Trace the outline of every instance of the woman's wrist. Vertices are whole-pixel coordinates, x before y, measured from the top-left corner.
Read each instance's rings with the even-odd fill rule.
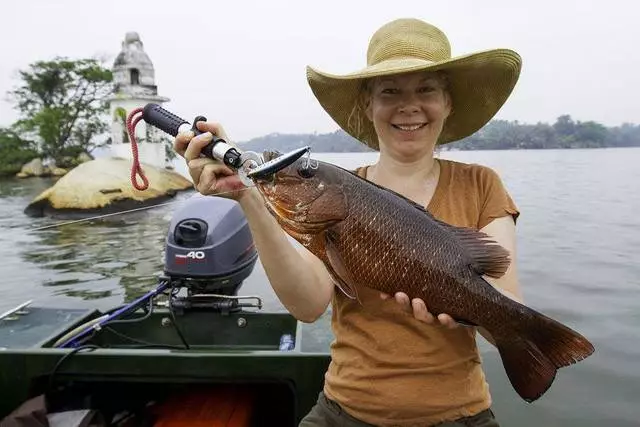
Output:
[[[252,187],[242,192],[241,196],[237,198],[238,203],[240,204],[243,210],[248,211],[253,211],[264,208],[264,202],[261,195],[255,187]]]

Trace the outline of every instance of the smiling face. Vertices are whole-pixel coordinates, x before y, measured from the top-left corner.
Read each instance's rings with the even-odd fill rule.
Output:
[[[446,80],[438,74],[419,72],[376,78],[369,84],[370,98],[365,110],[368,118],[373,122],[380,144],[380,151],[405,159],[419,158],[428,153],[432,153],[445,121],[451,111],[451,100],[446,90]]]

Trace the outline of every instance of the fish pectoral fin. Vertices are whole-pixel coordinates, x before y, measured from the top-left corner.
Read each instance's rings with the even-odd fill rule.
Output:
[[[336,246],[331,233],[327,232],[325,235],[325,249],[328,261],[327,268],[336,286],[350,299],[357,299],[357,292],[352,283],[354,283],[352,276],[347,270]]]
[[[454,226],[436,219],[437,223],[452,233],[471,258],[471,265],[476,272],[481,275],[486,275],[493,278],[499,278],[504,275],[511,263],[510,252],[500,245],[487,234],[483,232],[470,228]]]

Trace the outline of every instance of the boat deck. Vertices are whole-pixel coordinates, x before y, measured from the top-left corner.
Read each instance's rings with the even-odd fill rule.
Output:
[[[113,405],[117,402],[129,405],[162,399],[168,396],[204,388],[248,391],[255,397],[257,425],[295,425],[314,403],[322,386],[329,359],[328,352],[303,352],[301,324],[287,313],[241,312],[223,314],[197,310],[171,314],[167,308],[159,308],[133,319],[114,321],[96,331],[77,348],[56,348],[69,332],[83,328],[106,313],[93,310],[58,309],[28,306],[0,320],[0,420],[30,397],[42,394],[56,395],[58,400],[71,394],[91,397],[97,406]]]

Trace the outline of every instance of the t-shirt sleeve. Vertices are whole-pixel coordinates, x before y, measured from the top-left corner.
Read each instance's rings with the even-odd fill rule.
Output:
[[[484,227],[495,219],[508,215],[512,216],[515,223],[520,215],[520,211],[511,197],[498,174],[492,169],[487,167],[483,167],[481,180],[482,186],[480,205],[480,213],[478,221],[478,230]]]

